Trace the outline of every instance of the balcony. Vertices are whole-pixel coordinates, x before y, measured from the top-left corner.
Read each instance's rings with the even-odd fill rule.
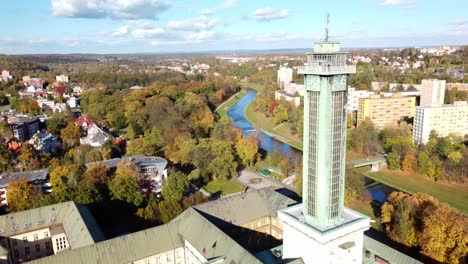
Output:
[[[306,65],[302,66],[298,66],[298,73],[301,74],[308,74],[327,75],[344,74],[348,74],[355,73],[356,71],[356,66],[354,65],[342,65],[338,66],[318,65]]]

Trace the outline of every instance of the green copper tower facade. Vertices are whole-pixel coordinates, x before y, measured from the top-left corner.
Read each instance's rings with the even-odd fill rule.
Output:
[[[307,63],[299,68],[298,73],[304,75],[305,92],[304,109],[303,180],[303,214],[306,222],[320,226],[332,225],[342,220],[344,208],[345,166],[346,126],[347,76],[356,72],[355,65],[346,65],[346,52],[340,51],[340,42],[324,41],[315,43],[313,53],[307,53]]]

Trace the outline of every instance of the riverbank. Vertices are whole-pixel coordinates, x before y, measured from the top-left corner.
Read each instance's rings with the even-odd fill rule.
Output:
[[[425,176],[419,175],[402,175],[401,173],[393,172],[388,169],[377,172],[367,172],[365,168],[358,168],[359,171],[368,177],[389,186],[402,191],[413,194],[420,192],[427,193],[442,202],[446,202],[453,207],[464,213],[468,213],[468,208],[467,204],[468,198],[468,184],[453,184],[442,182],[435,182],[431,179]]]
[[[279,141],[289,145],[299,150],[302,150],[302,141],[296,136],[291,135],[289,125],[285,123],[275,126],[274,121],[272,117],[266,117],[261,113],[255,111],[255,106],[253,100],[246,108],[245,112],[245,116],[248,121],[255,127],[261,130],[265,133]],[[258,84],[244,83],[243,87],[256,90],[257,93],[262,91],[266,88]]]
[[[218,114],[220,118],[226,117],[227,115],[228,110],[242,98],[246,93],[247,92],[246,89],[241,89],[241,90],[232,96],[216,108],[215,113],[217,113]]]

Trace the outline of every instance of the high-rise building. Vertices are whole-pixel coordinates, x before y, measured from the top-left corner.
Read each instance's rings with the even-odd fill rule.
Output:
[[[458,101],[451,105],[425,106],[417,107],[413,127],[413,141],[418,144],[422,143],[425,144],[428,142],[431,131],[434,130],[441,137],[447,136],[451,133],[457,134],[461,136],[468,134],[468,103],[465,101]]]
[[[420,106],[442,105],[444,102],[445,90],[446,82],[445,80],[431,79],[423,79],[421,85],[421,101]]]
[[[371,95],[370,98],[359,99],[357,118],[357,123],[358,127],[365,119],[369,118],[377,129],[383,129],[387,125],[397,125],[398,123],[406,118],[411,118],[414,116],[416,105],[416,97],[403,97],[400,93],[396,93],[389,97],[384,97],[380,95]]]
[[[293,81],[292,76],[293,75],[292,68],[284,67],[281,66],[278,71],[277,74],[277,80],[279,89],[283,89],[287,88],[289,84]]]
[[[347,76],[356,71],[355,65],[346,65],[346,52],[341,51],[339,42],[330,41],[326,38],[323,42],[315,43],[314,52],[307,53],[308,61],[304,66],[299,67],[298,74],[303,74],[305,79],[304,128],[303,164],[303,203],[280,211],[279,216],[283,223],[283,258],[294,258],[301,257],[304,263],[316,263],[318,259],[322,263],[362,263],[363,232],[369,228],[369,218],[344,207],[346,127]]]

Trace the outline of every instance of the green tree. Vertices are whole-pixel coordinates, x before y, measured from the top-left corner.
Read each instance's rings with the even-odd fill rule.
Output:
[[[152,206],[148,204],[146,207],[142,208],[138,208],[136,215],[145,220],[150,220],[154,219],[155,213],[154,215],[154,210]]]
[[[121,200],[139,207],[143,200],[143,196],[140,192],[140,186],[138,180],[140,177],[139,169],[135,164],[130,162],[123,161],[118,164],[115,174],[114,178],[109,182],[109,188],[111,195],[113,199]]]
[[[47,129],[48,132],[56,136],[59,136],[62,129],[64,129],[67,125],[67,120],[60,115],[56,114],[53,115],[53,116],[48,119],[47,119],[46,123]]]
[[[170,171],[169,176],[165,181],[162,188],[162,196],[167,200],[174,200],[178,201],[182,200],[184,194],[188,189],[189,185],[189,181],[187,175],[179,171]]]
[[[392,151],[392,152],[388,154],[387,158],[388,164],[389,169],[394,170],[400,169],[400,157],[397,153]]]
[[[83,174],[83,176],[78,185],[77,193],[75,199],[78,202],[82,204],[95,203],[101,202],[107,197],[108,191],[107,185],[110,180],[109,174],[109,170],[107,166],[99,164],[95,164],[86,169],[86,170]]]
[[[74,198],[75,191],[80,180],[81,176],[81,170],[78,165],[62,165],[56,167],[50,174],[50,182],[52,186],[52,194],[51,194],[56,202],[63,202],[71,200]]]

